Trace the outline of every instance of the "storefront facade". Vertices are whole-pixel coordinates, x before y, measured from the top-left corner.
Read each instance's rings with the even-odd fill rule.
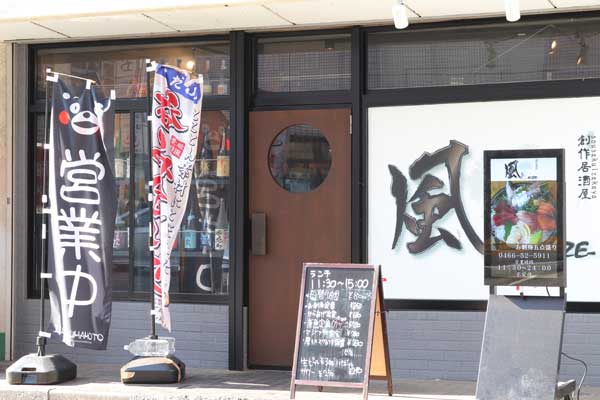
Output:
[[[41,171],[38,145],[44,134],[45,68],[95,79],[117,95],[114,145],[118,208],[113,249],[113,314],[108,350],[101,352],[74,350],[55,343],[49,348],[81,363],[124,363],[129,357],[122,346],[149,333],[149,253],[146,245],[148,214],[146,199],[147,164],[145,60],[149,58],[205,75],[202,135],[198,159],[215,159],[220,150],[230,153],[230,173],[194,177],[186,215],[172,260],[173,331],[179,356],[191,367],[228,368],[289,368],[293,351],[301,263],[307,261],[382,264],[393,372],[398,378],[476,379],[483,328],[486,293],[480,247],[483,228],[481,159],[484,148],[565,147],[569,155],[567,181],[575,183],[566,203],[572,202],[573,227],[568,225],[570,300],[565,333],[565,351],[589,362],[591,383],[599,385],[600,351],[600,298],[594,289],[597,233],[585,224],[600,212],[593,175],[580,171],[578,137],[600,131],[596,108],[600,101],[600,14],[588,13],[532,16],[511,25],[502,18],[420,24],[402,32],[386,26],[276,32],[233,32],[220,35],[7,45],[6,62],[13,66],[5,91],[12,90],[9,119],[0,117],[0,128],[9,133],[0,144],[13,149],[11,161],[7,159],[6,196],[12,206],[1,217],[12,221],[11,286],[3,299],[12,324],[8,357],[18,357],[33,350],[39,322],[39,250],[34,247],[39,235]],[[229,226],[229,247],[219,253],[205,252],[201,233],[218,223]],[[392,183],[403,176],[405,193],[395,193]],[[565,361],[561,373],[574,375],[578,367]],[[581,198],[585,180],[589,179],[588,201]]]

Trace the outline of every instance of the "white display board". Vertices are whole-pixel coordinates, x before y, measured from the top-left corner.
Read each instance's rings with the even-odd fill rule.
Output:
[[[565,148],[567,269],[567,297],[569,301],[600,301],[600,202],[598,190],[598,148],[597,137],[600,133],[600,97],[528,100],[368,108],[368,264],[381,264],[386,299],[476,300],[487,299],[489,291],[483,283],[483,258],[481,242],[483,238],[483,150]],[[526,288],[524,294],[546,294],[545,288]],[[501,293],[516,293],[518,288],[504,288]],[[392,248],[396,236],[396,247]]]

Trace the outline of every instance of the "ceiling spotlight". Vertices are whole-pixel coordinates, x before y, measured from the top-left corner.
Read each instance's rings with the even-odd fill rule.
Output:
[[[549,55],[554,55],[557,48],[558,44],[557,45],[557,40],[552,40],[550,47],[550,50],[548,52]]]
[[[519,0],[505,0],[505,5],[506,19],[510,22],[515,22],[519,20],[521,15],[520,16],[520,11]]]
[[[578,41],[580,48],[576,61],[576,65],[581,65],[585,63],[585,60],[587,53],[588,48],[584,38],[578,33],[577,35]]]
[[[335,42],[332,40],[325,40],[324,43],[324,47],[326,51],[331,51],[335,50]]]
[[[584,43],[580,48],[580,51],[577,58],[576,63],[577,65],[581,65],[585,63],[585,58],[587,51],[587,47]]]
[[[186,64],[186,68],[189,70],[193,70],[194,66],[195,66],[195,62],[192,60],[188,60]]]
[[[396,29],[405,29],[409,24],[406,7],[403,0],[396,0],[392,8],[392,11],[394,23]]]

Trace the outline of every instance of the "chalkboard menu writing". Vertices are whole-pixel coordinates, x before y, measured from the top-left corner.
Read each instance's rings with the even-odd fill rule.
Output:
[[[374,270],[346,269],[325,269],[317,267],[309,267],[306,271],[306,283],[304,293],[303,313],[296,379],[303,380],[317,380],[345,382],[362,382],[364,378],[364,368],[366,354],[370,311],[373,294]]]
[[[295,384],[323,386],[342,386],[368,389],[369,372],[372,347],[375,306],[379,281],[379,267],[368,265],[344,264],[305,264],[303,271],[296,343],[296,347],[292,377],[292,399],[295,391]]]

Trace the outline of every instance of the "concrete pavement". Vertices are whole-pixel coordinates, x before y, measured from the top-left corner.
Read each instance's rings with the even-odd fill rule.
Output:
[[[0,364],[0,400],[260,400],[289,400],[290,371],[266,371],[254,370],[241,372],[221,370],[189,369],[185,381],[178,385],[124,385],[119,382],[119,365],[78,365],[78,379],[64,384],[53,386],[12,386],[5,383],[4,371],[8,364]],[[408,400],[474,400],[475,383],[433,380],[421,381],[395,379],[394,384],[394,398]],[[298,400],[351,399],[362,399],[359,390],[326,388],[320,394],[314,387],[299,387],[296,397]],[[372,381],[369,399],[387,399],[385,383],[380,381]],[[600,399],[600,388],[585,387],[581,396],[582,400]]]

